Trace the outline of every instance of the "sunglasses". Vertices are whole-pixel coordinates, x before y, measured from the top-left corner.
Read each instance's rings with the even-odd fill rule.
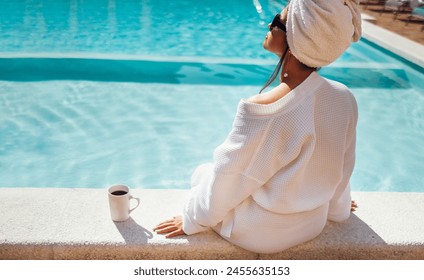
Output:
[[[286,27],[284,23],[280,21],[280,14],[276,14],[272,22],[269,26],[269,30],[271,31],[274,27],[277,27],[283,31],[286,32]]]

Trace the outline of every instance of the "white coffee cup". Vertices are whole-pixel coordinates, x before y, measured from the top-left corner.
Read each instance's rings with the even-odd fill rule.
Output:
[[[110,211],[111,216],[112,220],[117,222],[126,221],[129,217],[131,212],[139,206],[140,202],[139,198],[133,197],[129,192],[129,188],[124,185],[116,185],[109,187],[108,192]],[[130,210],[130,200],[134,198],[137,202],[137,205]]]

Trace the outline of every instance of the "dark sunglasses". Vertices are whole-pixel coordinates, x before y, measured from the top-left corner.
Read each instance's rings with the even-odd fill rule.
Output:
[[[286,27],[284,23],[280,21],[280,14],[276,14],[272,22],[269,27],[270,32],[274,27],[278,27],[279,28],[283,31],[286,32]]]

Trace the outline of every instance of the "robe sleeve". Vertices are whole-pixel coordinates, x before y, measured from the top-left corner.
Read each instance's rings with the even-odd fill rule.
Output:
[[[247,198],[256,190],[263,185],[263,182],[249,175],[247,171],[260,147],[259,143],[265,135],[265,131],[268,125],[269,119],[259,119],[255,120],[247,119],[246,116],[238,114],[234,120],[233,127],[231,131],[224,142],[214,150],[214,162],[199,166],[194,172],[192,176],[191,186],[192,188],[183,210],[183,229],[186,234],[192,234],[200,232],[216,225],[224,219],[233,209]]]
[[[354,168],[355,162],[356,133],[357,117],[358,119],[357,105],[355,100],[353,100],[353,117],[350,123],[348,130],[346,144],[346,149],[344,157],[343,172],[341,181],[337,187],[335,192],[332,198],[329,203],[328,219],[337,222],[341,222],[349,218],[351,210],[351,192],[350,185],[349,181]]]
[[[195,182],[192,187],[189,197],[185,205],[183,213],[183,230],[187,235],[198,233],[216,225],[224,219],[235,207],[246,199],[255,189],[259,188],[262,184],[254,179],[241,174],[230,174],[215,172],[213,164],[204,164],[198,168],[195,172],[193,180]]]

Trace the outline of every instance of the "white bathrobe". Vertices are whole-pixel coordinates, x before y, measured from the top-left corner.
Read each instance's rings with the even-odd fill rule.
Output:
[[[351,200],[349,182],[354,167],[357,117],[357,106],[354,96],[344,85],[324,78],[313,72],[307,79],[284,97],[274,103],[267,105],[254,104],[242,99],[239,104],[232,129],[225,141],[214,150],[214,162],[199,166],[194,172],[192,178],[192,189],[183,210],[183,231],[190,235],[212,228],[219,234],[230,242],[248,250],[260,253],[271,253],[280,251],[314,238],[323,230],[327,220],[342,221],[349,217]]]

